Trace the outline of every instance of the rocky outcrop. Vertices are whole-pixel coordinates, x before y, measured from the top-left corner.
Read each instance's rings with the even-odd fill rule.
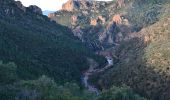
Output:
[[[71,11],[82,9],[87,9],[91,6],[92,6],[91,0],[69,0],[69,1],[62,5],[62,10]]]
[[[123,0],[117,0],[116,3],[117,8],[120,8],[125,6],[125,1]]]
[[[64,4],[63,5],[62,10],[60,10],[48,16],[53,20],[54,20],[58,23],[69,27],[71,28],[75,36],[76,36],[83,41],[90,47],[94,47],[95,51],[98,46],[100,49],[104,47],[110,47],[116,44],[122,40],[123,36],[122,37],[123,32],[121,32],[118,34],[117,34],[119,31],[117,26],[124,24],[125,26],[129,24],[127,19],[125,20],[122,19],[123,12],[121,13],[115,13],[114,10],[117,9],[116,4],[117,3],[101,1],[89,0],[67,0],[69,1]],[[121,4],[121,1],[118,2]]]
[[[0,9],[0,16],[6,17],[4,15],[12,17],[15,17],[16,14],[21,15],[21,13],[31,12],[39,14],[42,14],[42,12],[40,8],[36,6],[32,5],[28,7],[25,7],[20,1],[10,0],[0,0],[1,8],[2,8],[4,9]]]
[[[101,21],[102,24],[105,24],[106,20],[103,16],[98,16],[98,21]]]
[[[51,18],[55,17],[55,14],[54,13],[50,13],[49,12],[48,17]]]
[[[90,25],[95,26],[97,25],[97,19],[93,19],[93,17],[90,21]]]
[[[76,36],[83,41],[82,37],[83,33],[80,26],[77,27],[73,29],[74,36]]]
[[[112,18],[113,22],[115,22],[117,24],[121,24],[122,23],[122,19],[120,15],[118,14],[116,15]]]
[[[41,8],[37,7],[39,6],[32,5],[28,7],[27,6],[27,11],[30,11],[34,13],[41,14],[42,14],[42,12]]]
[[[69,1],[62,5],[62,10],[71,11],[73,11],[75,4],[74,6],[74,1],[73,0],[69,0]]]
[[[15,3],[18,7],[19,8],[25,12],[26,10],[26,9],[22,4],[20,1],[16,1]]]
[[[105,24],[106,20],[103,16],[99,16],[96,18],[91,18],[90,23],[90,25],[95,26],[100,23],[103,24]]]
[[[73,15],[71,18],[71,23],[72,25],[76,25],[77,20],[77,16]]]

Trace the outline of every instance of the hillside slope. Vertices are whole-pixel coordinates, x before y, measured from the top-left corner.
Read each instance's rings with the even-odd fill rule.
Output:
[[[91,81],[95,84],[102,90],[108,89],[114,85],[119,86],[125,85],[129,86],[142,95],[147,97],[148,99],[159,100],[170,100],[169,93],[169,64],[170,66],[169,59],[169,36],[170,30],[169,26],[170,10],[170,0],[114,0],[111,2],[85,1],[83,0],[74,1],[76,0],[68,0],[68,2],[64,4],[62,9],[56,12],[49,15],[49,19],[50,18],[60,24],[70,27],[75,35],[90,48],[94,50],[103,50],[113,57],[114,59],[114,64],[112,68],[106,71],[101,73],[97,73],[91,77]]]
[[[25,7],[19,2],[15,2],[12,0],[0,0],[1,9],[0,10],[0,59],[4,62],[13,62],[18,65],[17,71],[19,78],[24,79],[36,79],[42,75],[46,75],[54,79],[58,83],[62,84],[66,82],[72,82],[70,81],[76,82],[80,84],[80,79],[82,71],[88,68],[88,64],[86,60],[87,57],[91,57],[97,60],[102,59],[99,63],[103,61],[103,65],[105,63],[105,59],[101,57],[101,58],[92,54],[89,50],[85,48],[81,42],[73,36],[71,31],[67,28],[57,24],[54,22],[50,21],[47,17],[42,15],[41,9],[35,6]]]
[[[111,51],[116,58],[114,59],[115,63],[111,69],[103,73],[99,73],[93,76],[92,80],[102,89],[110,88],[113,85],[119,86],[125,84],[129,86],[135,90],[135,91],[144,96],[145,96],[150,99],[157,100],[168,100],[170,99],[169,95],[170,91],[169,82],[170,82],[169,69],[170,62],[169,56],[170,50],[169,52],[170,43],[169,39],[170,29],[170,1],[166,2],[165,1],[161,3],[156,3],[152,5],[154,8],[150,7],[153,9],[147,8],[147,12],[148,11],[152,10],[153,11],[160,7],[164,10],[156,10],[161,12],[162,14],[158,17],[157,21],[150,25],[145,23],[143,22],[145,21],[139,21],[140,20],[140,15],[135,14],[136,18],[138,19],[138,22],[145,24],[145,27],[143,28],[138,32],[131,33],[129,36],[130,38],[123,41],[122,41],[120,45],[115,47],[115,49]],[[153,16],[154,17],[156,15],[152,15],[151,17]],[[100,79],[96,81],[95,79]],[[136,24],[138,24],[137,21]],[[132,18],[135,21],[134,19]]]

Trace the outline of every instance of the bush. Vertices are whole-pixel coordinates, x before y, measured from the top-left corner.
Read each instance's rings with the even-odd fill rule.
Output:
[[[130,88],[123,86],[125,87],[117,87],[113,86],[112,88],[103,92],[102,93],[99,97],[98,100],[147,100],[145,98],[141,97],[133,92]]]
[[[1,85],[5,84],[9,84],[14,82],[18,79],[16,71],[17,70],[17,66],[13,63],[9,62],[11,63],[3,64],[2,60],[1,62],[0,60],[0,83]]]

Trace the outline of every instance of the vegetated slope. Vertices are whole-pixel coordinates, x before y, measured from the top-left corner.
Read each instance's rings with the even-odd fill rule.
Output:
[[[111,99],[122,100],[122,98],[125,98],[127,100],[131,99],[136,100],[146,100],[145,98],[141,97],[133,92],[129,87],[125,87],[125,86],[118,88],[120,87],[112,87],[110,90],[104,91],[98,96],[97,96],[92,93],[87,92],[89,91],[83,90],[76,84],[72,83],[66,83],[63,85],[59,85],[52,79],[48,77],[43,75],[43,76],[35,80],[20,80],[16,72],[17,70],[17,66],[13,63],[6,63],[0,62],[0,98],[3,100],[12,100],[14,99],[19,100],[23,99],[34,100],[104,100],[108,99],[113,100]]]
[[[96,82],[96,77],[98,78],[97,82],[98,86],[102,89],[105,88],[109,88],[113,85],[117,85],[118,86],[126,84],[132,88],[137,92],[150,99],[157,100],[169,100],[170,98],[169,94],[170,92],[169,81],[170,83],[169,68],[170,62],[169,56],[170,50],[169,52],[170,43],[169,39],[170,29],[170,1],[158,1],[160,0],[151,1],[145,2],[147,1],[140,1],[142,2],[136,0],[135,3],[140,4],[142,5],[134,7],[130,12],[132,17],[128,19],[134,20],[132,25],[136,23],[139,27],[142,23],[144,25],[143,26],[139,32],[130,33],[132,37],[126,40],[121,42],[120,46],[115,47],[113,54],[116,56],[114,66],[109,70],[103,73],[94,76],[92,80]],[[155,18],[155,13],[158,13],[157,12],[162,14],[159,14],[159,15],[153,23],[145,23],[148,20],[141,20],[141,14],[143,17],[143,13],[144,15],[144,19],[149,19],[150,22]],[[148,12],[153,12],[145,15],[145,10],[140,10],[142,9],[137,7],[148,7],[144,9]],[[139,10],[139,8],[141,13],[136,12],[134,12]],[[128,17],[128,12],[127,15]]]
[[[76,82],[80,84],[80,79],[82,71],[88,68],[88,64],[86,60],[87,57],[91,57],[97,60],[102,60],[98,63],[102,62],[105,63],[105,59],[101,57],[96,56],[90,53],[90,51],[84,47],[82,43],[81,43],[74,37],[69,29],[49,20],[48,18],[42,15],[41,9],[35,6],[31,6],[26,8],[22,6],[21,2],[15,2],[12,0],[0,0],[0,7],[1,5],[0,14],[0,59],[4,62],[13,62],[18,65],[17,72],[19,78],[24,79],[36,79],[42,75],[46,75],[54,79],[58,83],[62,84],[66,82],[72,82],[70,81]]]
[[[86,91],[82,91],[78,85],[73,83],[66,83],[61,86],[61,85],[56,84],[56,82],[52,79],[48,77],[43,75],[43,76],[35,80],[20,80],[16,72],[17,70],[17,66],[13,63],[9,63],[3,64],[5,63],[0,62],[0,98],[3,100],[26,100],[24,99],[33,100],[68,100],[69,97],[69,100],[89,100],[89,98],[94,99],[95,95],[91,94]]]

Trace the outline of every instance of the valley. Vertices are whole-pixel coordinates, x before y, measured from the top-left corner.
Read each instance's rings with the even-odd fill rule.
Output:
[[[90,49],[94,52],[101,51],[108,52],[111,56],[113,60],[113,65],[107,70],[102,71],[99,69],[93,70],[92,68],[87,71],[94,70],[90,73],[86,73],[89,77],[84,78],[89,81],[89,83],[93,84],[92,91],[97,91],[96,88],[103,90],[109,90],[113,86],[128,86],[141,95],[149,99],[158,100],[168,100],[169,86],[169,72],[166,68],[168,69],[169,61],[169,56],[164,56],[165,50],[168,54],[168,48],[169,28],[169,21],[166,19],[170,17],[169,10],[169,6],[170,0],[142,0],[114,0],[109,2],[91,1],[77,0],[79,1],[69,0],[63,6],[61,10],[52,13],[48,16],[51,20],[55,21],[60,24],[69,27],[72,31],[74,36],[75,36]],[[107,55],[107,53],[101,53],[101,55]],[[162,48],[163,44],[167,46]],[[93,75],[89,76],[89,74],[93,73]],[[160,54],[159,57],[155,54]],[[161,58],[161,61],[157,60]]]
[[[5,100],[170,100],[169,92],[170,94],[170,0],[117,0],[107,1],[85,0],[69,0],[63,4],[62,9],[52,12],[47,16],[43,15],[44,12],[37,5],[31,5],[27,7],[23,6],[22,2],[13,0],[0,0],[0,99]]]
[[[95,60],[89,59],[89,64],[90,66],[88,70],[83,73],[83,76],[82,81],[85,86],[88,90],[88,91],[96,93],[96,95],[99,95],[99,92],[100,90],[96,88],[96,86],[90,84],[89,81],[89,77],[94,74],[97,73],[102,72],[108,69],[113,65],[112,61],[113,60],[108,57],[106,57],[107,61],[107,65],[99,69],[97,69],[99,68],[95,69],[97,66],[96,62],[93,61]]]

